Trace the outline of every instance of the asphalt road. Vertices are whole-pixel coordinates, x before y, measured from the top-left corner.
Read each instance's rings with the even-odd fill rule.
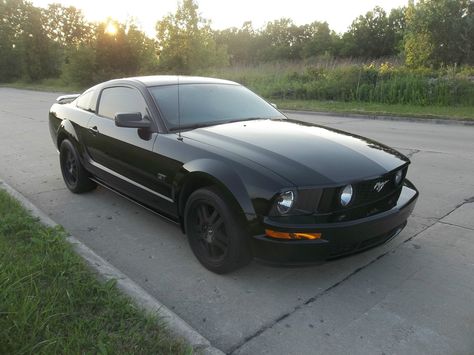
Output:
[[[217,347],[228,353],[249,354],[261,353],[276,354],[392,354],[397,353],[474,354],[474,126],[448,125],[321,116],[309,114],[291,114],[293,118],[325,125],[370,137],[396,148],[412,158],[408,176],[420,190],[421,195],[416,208],[404,231],[388,244],[357,255],[317,266],[294,268],[276,268],[253,262],[247,267],[226,277],[212,274],[200,266],[192,254],[184,236],[177,227],[103,188],[84,195],[74,195],[67,191],[60,175],[57,153],[51,141],[47,123],[47,111],[57,94],[0,88],[0,177],[18,190],[89,247],[127,275],[193,326]]]

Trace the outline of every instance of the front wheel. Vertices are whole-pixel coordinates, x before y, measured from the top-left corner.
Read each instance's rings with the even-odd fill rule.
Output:
[[[227,273],[246,265],[251,259],[251,254],[248,239],[248,234],[245,229],[243,223],[246,223],[231,206],[221,197],[222,193],[216,187],[209,187],[200,189],[191,194],[187,202],[185,210],[185,226],[186,232],[192,251],[203,266],[212,271],[219,274]]]
[[[74,193],[81,193],[93,190],[96,186],[95,182],[89,179],[89,175],[80,162],[79,156],[74,146],[69,140],[66,139],[61,142],[60,149],[60,163],[62,175],[67,188]]]

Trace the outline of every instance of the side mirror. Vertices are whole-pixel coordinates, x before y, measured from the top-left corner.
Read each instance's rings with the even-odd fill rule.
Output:
[[[117,113],[115,116],[115,125],[119,127],[134,128],[149,128],[151,127],[151,123],[148,119],[143,119],[141,113],[139,112],[135,112],[133,113]]]
[[[277,105],[274,103],[270,103],[271,105],[272,106],[276,109],[278,109]]]

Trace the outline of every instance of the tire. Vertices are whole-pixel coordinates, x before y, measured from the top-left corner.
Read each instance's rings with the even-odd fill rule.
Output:
[[[69,190],[74,193],[82,193],[90,191],[96,187],[96,183],[89,179],[89,175],[80,162],[79,155],[73,144],[67,139],[66,139],[61,142],[60,149],[60,166],[64,182]]]
[[[235,270],[249,263],[252,258],[249,245],[249,237],[244,227],[245,220],[222,196],[222,192],[215,187],[207,187],[194,191],[187,201],[185,209],[184,220],[186,232],[190,246],[194,254],[203,266],[209,270],[218,274],[224,274]]]

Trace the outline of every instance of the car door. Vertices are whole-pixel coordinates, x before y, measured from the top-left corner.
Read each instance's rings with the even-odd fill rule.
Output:
[[[86,142],[94,173],[108,185],[149,206],[166,212],[173,209],[173,201],[170,195],[169,189],[165,187],[159,177],[160,169],[158,155],[152,151],[158,133],[150,129],[117,127],[114,118],[117,113],[141,112],[143,118],[150,120],[150,111],[145,100],[139,90],[133,87],[125,86],[115,86],[103,89],[99,98],[97,112],[88,122],[88,138]]]

